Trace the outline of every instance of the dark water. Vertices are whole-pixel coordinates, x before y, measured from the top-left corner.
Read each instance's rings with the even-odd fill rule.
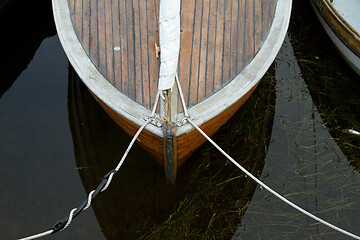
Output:
[[[50,0],[24,5],[27,1],[13,0],[14,4],[0,13],[1,44],[0,135],[0,233],[0,239],[13,239],[48,230],[56,221],[66,216],[71,209],[78,206],[109,170],[115,167],[130,140],[105,114],[87,92],[72,71],[56,35],[52,20]],[[265,183],[303,208],[336,225],[359,235],[360,227],[360,137],[348,133],[348,128],[360,131],[359,96],[360,79],[340,58],[316,19],[307,1],[295,0],[289,32],[277,58],[254,94],[233,118],[214,138],[226,151]],[[139,147],[135,147],[109,189],[97,197],[92,207],[75,219],[69,228],[45,239],[282,239],[343,239],[347,238],[297,212],[263,190],[229,163],[209,144],[205,144],[180,170],[177,188],[167,186],[162,169]],[[23,20],[20,25],[7,24],[20,15]]]

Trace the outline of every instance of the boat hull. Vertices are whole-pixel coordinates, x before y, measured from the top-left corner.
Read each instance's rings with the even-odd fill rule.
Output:
[[[189,131],[175,137],[177,149],[175,151],[177,155],[177,167],[180,167],[206,140],[195,128]],[[200,127],[207,135],[211,136],[235,114],[251,95],[258,85],[256,85],[245,95],[234,104],[219,115],[204,123]],[[137,139],[138,144],[150,153],[150,155],[162,165],[164,164],[163,144],[163,138],[145,129],[144,129]],[[139,128],[138,126],[113,110],[102,101],[96,95],[92,94],[97,101],[107,113],[125,132],[131,136],[135,135]]]
[[[311,0],[311,3],[316,14],[320,22],[328,35],[338,50],[341,55],[350,66],[355,72],[360,75],[360,38],[359,34],[336,10],[331,4],[328,0]]]

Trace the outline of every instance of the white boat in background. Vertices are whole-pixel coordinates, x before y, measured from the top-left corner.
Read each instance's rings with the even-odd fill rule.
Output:
[[[318,18],[329,36],[343,57],[354,70],[360,75],[360,13],[360,0],[310,0]]]

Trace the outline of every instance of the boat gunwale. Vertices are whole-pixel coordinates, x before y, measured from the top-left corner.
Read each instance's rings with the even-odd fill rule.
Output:
[[[188,109],[188,113],[194,118],[193,122],[200,126],[215,117],[219,115],[238,101],[249,91],[257,85],[272,63],[281,47],[287,31],[289,24],[292,4],[292,0],[277,0],[274,16],[269,31],[258,52],[251,61],[237,76],[221,89],[204,100]],[[139,126],[143,124],[145,118],[151,114],[151,110],[134,101],[114,87],[98,70],[86,53],[76,34],[70,15],[68,0],[52,0],[55,22],[59,38],[66,54],[71,64],[74,68],[81,79],[91,92],[118,114]],[[194,129],[190,124],[186,124],[177,128],[176,135],[177,137]],[[145,129],[156,135],[162,137],[162,129],[150,124]],[[181,119],[185,116],[181,112],[176,118]]]

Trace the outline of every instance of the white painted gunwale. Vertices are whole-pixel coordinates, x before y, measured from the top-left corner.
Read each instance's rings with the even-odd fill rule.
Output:
[[[194,118],[193,122],[199,126],[219,115],[242,98],[254,87],[255,87],[264,75],[274,60],[284,40],[289,24],[292,4],[292,0],[278,0],[273,21],[266,39],[254,59],[228,84],[216,93],[198,104],[188,109],[188,113]],[[139,126],[144,123],[144,118],[150,115],[151,111],[132,100],[115,88],[97,69],[93,64],[84,50],[76,35],[72,24],[67,0],[52,0],[54,17],[59,39],[70,62],[77,73],[87,87],[103,102],[117,113]],[[176,135],[179,136],[194,129],[189,123],[177,128]],[[154,125],[149,124],[146,129],[156,135],[162,137],[162,130]],[[182,118],[181,113],[177,119]]]
[[[326,20],[325,20],[323,16],[316,5],[311,0],[311,4],[314,10],[316,15],[324,29],[332,41],[338,49],[345,60],[356,73],[360,75],[360,59],[359,57],[360,53],[356,53],[345,44],[333,30]],[[343,23],[342,26],[350,32],[352,32],[352,34],[358,42],[360,42],[359,33],[355,30],[352,28],[348,28],[348,23],[346,23],[345,18],[341,17],[339,13],[332,11],[332,8],[329,8],[333,13],[334,18],[338,19],[339,23]],[[326,3],[326,1],[323,2]]]

